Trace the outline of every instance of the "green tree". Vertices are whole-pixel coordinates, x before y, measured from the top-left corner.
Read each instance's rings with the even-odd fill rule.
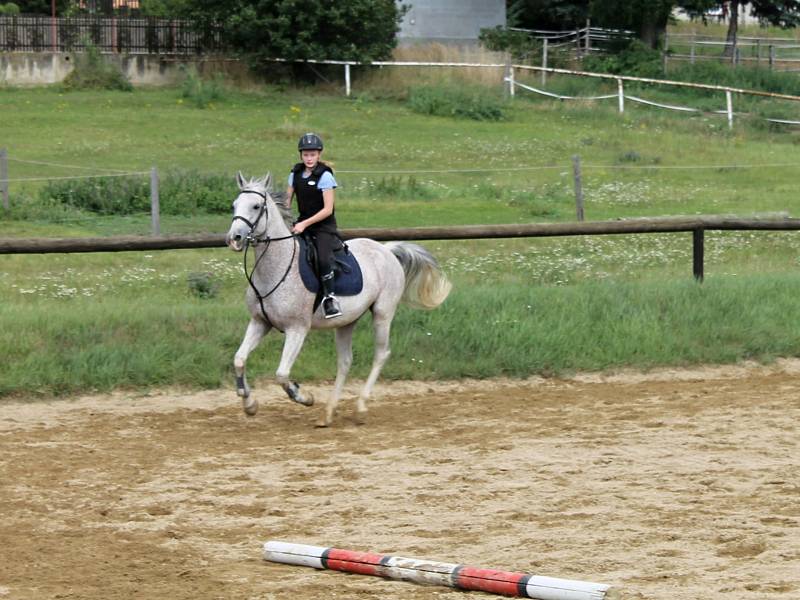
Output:
[[[257,59],[278,58],[292,59],[377,60],[388,58],[396,44],[395,36],[406,9],[397,5],[394,0],[239,0],[233,3],[229,0],[186,0],[184,7],[185,16],[194,19],[203,30],[220,26],[224,43],[233,50]]]
[[[743,7],[749,3],[751,14],[763,21],[782,28],[792,28],[800,25],[800,0],[776,0],[772,1],[762,0],[751,0],[747,1],[737,0],[732,0],[725,4],[729,4],[729,22],[726,39],[727,43],[726,50],[726,55],[731,56],[737,40],[739,15]],[[716,2],[717,6],[724,3]]]
[[[21,13],[28,14],[51,15],[52,7],[51,0],[13,0],[19,7]],[[56,15],[62,15],[67,11],[70,5],[70,0],[56,0]]]
[[[665,31],[673,10],[677,7],[700,13],[721,2],[713,0],[508,0],[507,8],[509,17],[509,22],[520,27],[544,29],[572,29],[584,26],[587,18],[596,26],[634,31],[639,39],[651,48],[655,48]]]
[[[590,0],[507,0],[507,21],[510,26],[533,29],[556,30],[568,30],[583,27],[589,15]]]

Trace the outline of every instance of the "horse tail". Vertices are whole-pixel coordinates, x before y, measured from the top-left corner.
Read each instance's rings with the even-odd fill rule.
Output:
[[[388,242],[386,245],[402,265],[405,275],[405,287],[401,300],[414,307],[428,310],[436,308],[447,298],[452,286],[434,256],[424,248],[418,245],[407,242]]]

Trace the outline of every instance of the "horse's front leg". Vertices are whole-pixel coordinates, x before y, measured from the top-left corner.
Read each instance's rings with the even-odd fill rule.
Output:
[[[294,329],[287,329],[285,333],[285,339],[280,362],[276,374],[277,380],[289,397],[289,398],[298,403],[307,406],[313,405],[314,399],[310,393],[306,398],[300,393],[298,384],[289,379],[291,369],[303,345],[306,336],[308,332],[308,328],[296,328]]]
[[[242,397],[243,405],[243,409],[246,414],[252,416],[256,414],[258,409],[258,404],[256,400],[250,398],[251,391],[246,379],[246,362],[249,355],[257,346],[266,333],[270,330],[270,326],[261,319],[253,317],[250,321],[247,327],[244,338],[234,357],[234,366],[236,377],[237,394]]]

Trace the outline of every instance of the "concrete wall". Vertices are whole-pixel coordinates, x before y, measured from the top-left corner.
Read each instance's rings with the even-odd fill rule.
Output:
[[[245,72],[247,68],[236,60],[172,57],[145,55],[105,55],[106,60],[115,62],[134,85],[172,85],[182,80],[181,66],[194,65],[201,74],[209,74],[220,71],[229,74],[233,72]],[[45,85],[61,82],[73,68],[74,56],[69,53],[0,53],[0,84],[19,86]]]
[[[506,0],[405,0],[405,4],[410,4],[411,8],[402,21],[398,39],[401,45],[433,41],[445,43],[476,43],[481,29],[487,27],[506,26]],[[403,0],[399,0],[398,4],[404,4]]]
[[[0,53],[0,84],[20,86],[48,84],[61,81],[72,69],[72,58],[69,54],[51,53]]]

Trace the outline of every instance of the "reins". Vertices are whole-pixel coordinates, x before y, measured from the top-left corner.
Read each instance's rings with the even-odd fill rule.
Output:
[[[294,240],[297,234],[272,238],[266,235],[261,238],[255,237],[253,234],[261,218],[269,216],[266,211],[267,194],[254,190],[242,190],[242,193],[252,193],[261,196],[264,201],[261,206],[259,213],[253,222],[237,214],[233,217],[232,221],[241,220],[249,226],[250,230],[245,240],[246,241],[243,264],[243,270],[250,286],[258,300],[263,317],[269,325],[274,326],[265,311],[263,301],[274,293],[285,281],[289,274],[297,252],[297,243],[293,242],[291,258],[283,275],[270,291],[262,295],[253,281],[253,276],[261,259],[265,256],[271,242],[290,239]],[[257,257],[252,269],[248,273],[247,264],[247,256],[250,245],[256,246],[260,244],[266,244],[265,248],[261,255]]]

